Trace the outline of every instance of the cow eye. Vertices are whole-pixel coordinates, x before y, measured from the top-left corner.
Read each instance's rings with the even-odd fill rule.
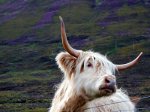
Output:
[[[92,64],[90,63],[88,63],[87,67],[92,67]]]

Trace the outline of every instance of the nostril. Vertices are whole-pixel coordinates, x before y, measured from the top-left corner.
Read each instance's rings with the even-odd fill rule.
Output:
[[[114,86],[116,83],[115,79],[111,77],[105,77],[105,81],[104,79],[105,83],[105,85],[108,86]]]
[[[110,83],[110,80],[108,78],[105,78],[105,83],[108,83],[106,84]]]

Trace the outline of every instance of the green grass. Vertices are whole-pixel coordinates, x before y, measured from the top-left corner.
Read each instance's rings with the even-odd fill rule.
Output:
[[[137,54],[141,52],[144,52],[145,56],[146,55],[150,53],[149,51],[149,47],[145,47],[150,43],[149,41],[145,42],[142,42],[134,44],[129,45],[120,49],[118,49],[118,51],[117,55],[123,56],[133,54]]]
[[[11,1],[9,0],[0,0],[0,4],[2,4],[8,1]]]
[[[25,109],[24,112],[45,112],[49,110],[45,108],[38,108],[38,107],[34,109]]]
[[[1,105],[0,103],[0,107],[1,106],[3,110],[7,109],[7,112],[45,112],[49,109],[47,108],[41,107],[37,107],[33,106],[35,107],[31,106],[36,104],[32,104],[20,103],[13,103],[11,104]]]
[[[31,81],[36,81],[40,82],[44,81],[46,82],[52,79],[57,77],[57,74],[56,76],[54,75],[50,75],[57,72],[53,72],[54,70],[55,69],[51,69],[49,70],[29,70],[25,71],[27,70],[23,71],[11,72],[11,71],[6,73],[5,75],[10,76],[10,78],[7,78],[0,81],[0,83],[2,83],[6,82],[19,84],[20,83],[25,83]],[[3,75],[2,73],[1,75]]]
[[[31,31],[33,26],[34,25],[38,22],[41,17],[41,13],[43,12],[38,12],[38,14],[27,13],[29,14],[24,13],[9,21],[1,25],[0,26],[0,35],[1,33],[0,38],[3,39],[14,39],[19,37],[26,33]]]
[[[57,23],[56,26],[57,24],[57,29],[54,31],[61,31],[59,30],[60,25],[59,25],[60,23],[58,17],[60,15],[62,16],[66,25],[66,30],[68,35],[96,35],[99,30],[100,30],[97,24],[96,25],[96,20],[98,20],[99,19],[97,15],[97,12],[94,12],[90,6],[88,2],[84,2],[86,3],[82,3],[77,5],[73,5],[66,7],[65,7],[59,11],[57,15],[54,18],[55,21],[53,22]],[[58,35],[58,32],[57,33]]]
[[[125,16],[133,14],[138,14],[147,13],[148,11],[149,10],[142,6],[131,6],[133,7],[125,5],[119,9],[117,13],[119,16]]]
[[[145,33],[146,33],[146,28],[148,28],[149,27],[147,23],[138,23],[138,21],[130,20],[131,21],[126,21],[119,23],[115,23],[108,26],[107,25],[107,29],[106,27],[107,31],[112,32],[110,33],[124,32],[129,32],[129,34],[134,35],[141,35]]]
[[[24,99],[25,101],[25,98],[23,94],[20,93],[22,92],[14,91],[1,91],[0,96],[0,100],[1,98],[0,103],[0,104],[11,103],[18,103],[23,101]]]
[[[16,73],[16,70],[22,71],[27,70],[31,68],[33,69],[31,70],[43,69],[47,69],[47,67],[51,65],[48,65],[48,60],[49,61],[51,60],[50,64],[51,63],[55,64],[54,58],[56,55],[57,54],[56,49],[59,49],[59,47],[57,43],[56,44],[48,45],[31,44],[25,45],[7,46],[1,46],[0,49],[0,59],[4,61],[1,62],[4,62],[9,65],[3,66],[1,68],[1,72],[3,68],[4,69],[8,69],[8,71],[15,71]],[[47,58],[47,62],[41,60],[41,58]]]
[[[99,3],[103,0],[95,0],[96,4],[101,4]]]
[[[51,98],[50,100],[49,94],[51,94],[54,89],[49,87],[48,85],[50,81],[56,79],[61,76],[58,75],[60,75],[58,71],[54,70],[50,69],[52,70],[40,70],[32,71],[34,70],[29,71],[11,72],[6,73],[5,75],[10,75],[11,77],[12,78],[7,78],[0,81],[0,83],[6,85],[4,86],[9,87],[16,86],[11,90],[5,90],[0,92],[0,107],[3,107],[0,109],[3,109],[9,111],[30,112],[28,111],[41,112],[46,111],[50,104]],[[2,77],[2,74],[1,75]]]

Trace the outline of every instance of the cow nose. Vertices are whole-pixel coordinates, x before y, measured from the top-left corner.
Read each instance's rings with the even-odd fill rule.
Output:
[[[116,85],[116,81],[114,76],[106,76],[105,79],[105,85],[108,87],[114,87]]]

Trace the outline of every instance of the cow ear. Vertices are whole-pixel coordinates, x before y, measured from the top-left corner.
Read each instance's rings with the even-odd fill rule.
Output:
[[[59,53],[56,57],[56,61],[58,65],[61,70],[67,77],[71,78],[72,75],[75,71],[76,62],[77,58],[74,57],[66,52],[63,52]]]

